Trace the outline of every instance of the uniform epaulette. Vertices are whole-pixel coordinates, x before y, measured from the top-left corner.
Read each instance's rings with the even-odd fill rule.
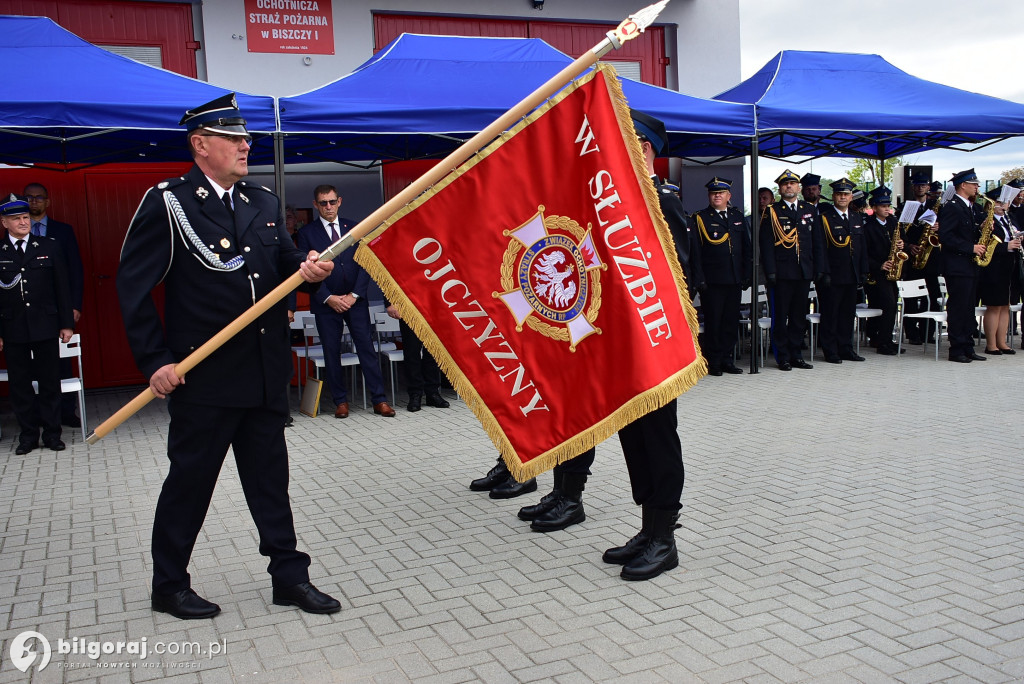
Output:
[[[273,194],[273,190],[265,186],[249,183],[243,180],[240,180],[236,182],[240,187],[250,189],[259,189],[271,194]]]
[[[159,190],[164,190],[168,188],[172,188],[184,184],[188,179],[184,176],[175,178],[167,179],[161,182],[154,187]]]

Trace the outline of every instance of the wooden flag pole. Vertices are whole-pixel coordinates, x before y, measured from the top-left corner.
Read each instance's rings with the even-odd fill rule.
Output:
[[[339,240],[317,256],[318,260],[332,260],[404,206],[471,157],[480,149],[526,116],[581,73],[595,64],[602,56],[643,32],[658,16],[669,0],[660,0],[625,19],[615,30],[609,32],[602,41],[559,72],[509,110],[352,228]],[[303,282],[300,272],[296,272],[175,366],[175,374],[182,377],[232,337],[254,321]],[[87,444],[95,444],[156,397],[148,386],[144,391],[93,430],[86,439]]]

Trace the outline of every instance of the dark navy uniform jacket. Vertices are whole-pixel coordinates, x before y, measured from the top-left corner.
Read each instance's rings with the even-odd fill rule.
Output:
[[[795,211],[790,211],[786,203],[781,200],[771,204],[765,212],[760,225],[759,242],[765,276],[774,276],[780,280],[812,280],[817,274],[822,272],[824,255],[821,246],[814,238],[813,233],[817,211],[812,205],[801,200],[797,201]],[[782,245],[775,246],[776,234],[772,221],[773,212],[777,218],[783,231],[789,233],[795,228],[798,236],[799,250],[795,247],[787,248]]]
[[[67,268],[60,245],[52,238],[27,235],[24,255],[16,249],[5,232],[0,243],[0,338],[6,342],[19,343],[43,341],[58,338],[60,329],[74,329],[73,315]]]
[[[857,285],[863,282],[869,271],[867,246],[864,230],[864,216],[857,212],[848,211],[845,221],[834,206],[830,204],[819,210],[816,239],[822,244],[825,256],[825,273],[829,274],[831,283],[835,285]],[[845,247],[839,247],[834,243],[843,243],[850,237],[850,241]]]
[[[713,208],[708,207],[695,213],[692,218],[691,229],[699,242],[704,282],[709,285],[738,285],[749,281],[752,273],[752,245],[745,218],[737,207],[728,207],[727,216],[724,221]]]
[[[691,298],[695,292],[697,287],[703,280],[700,261],[699,242],[689,227],[688,216],[677,193],[678,189],[674,186],[664,182],[656,176],[652,176],[662,213],[673,237],[678,259],[683,270]]]
[[[972,261],[974,256],[973,247],[980,238],[980,223],[973,207],[968,207],[964,199],[955,195],[941,207],[939,214],[939,236],[942,246],[942,266],[944,275],[959,276],[977,276],[979,266]]]
[[[266,188],[239,180],[232,188],[234,220],[197,165],[185,176],[168,180],[147,191],[131,223],[123,245],[116,283],[128,338],[137,366],[147,377],[166,364],[179,362],[299,269],[305,257],[287,233],[278,197]],[[286,302],[282,299],[185,376],[185,383],[174,391],[175,400],[235,407],[261,406],[267,396],[284,392],[292,372]],[[150,292],[160,283],[165,283],[165,315],[162,323]],[[176,199],[193,232],[189,236],[165,192]]]
[[[864,217],[870,275],[877,283],[887,279],[887,273],[882,270],[883,263],[888,260],[891,251],[893,232],[899,225],[895,216],[890,215],[883,226],[874,216]],[[908,253],[907,242],[904,236],[904,251]]]

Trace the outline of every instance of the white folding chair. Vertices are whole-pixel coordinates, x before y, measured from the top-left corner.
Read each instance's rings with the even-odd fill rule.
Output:
[[[59,358],[75,358],[74,376],[61,379],[61,393],[77,393],[81,420],[81,429],[83,441],[87,438],[87,418],[85,404],[83,369],[81,359],[82,352],[81,347],[80,334],[75,333],[67,343],[59,342]],[[33,390],[38,394],[38,381],[32,381]]]
[[[809,306],[812,311],[805,316],[809,323],[810,349],[810,360],[813,361],[815,356],[815,331],[820,323],[821,317],[820,311],[818,307],[818,298],[815,284],[812,280],[808,296],[809,302]]]
[[[377,339],[376,343],[378,354],[386,358],[389,364],[389,371],[392,394],[392,403],[396,403],[396,381],[395,364],[404,360],[404,352],[398,348],[394,340],[400,335],[400,327],[399,320],[392,318],[385,312],[377,312],[374,323]]]
[[[902,341],[905,318],[925,319],[934,322],[936,331],[935,357],[937,361],[943,326],[946,322],[946,311],[926,311],[914,313],[906,313],[905,301],[912,298],[923,297],[927,299],[929,295],[926,282],[923,278],[911,281],[897,281],[898,289],[898,307],[900,314],[898,321],[897,336],[898,350],[902,350]],[[925,354],[929,337],[927,324],[923,341],[923,351]]]
[[[9,382],[9,375],[7,369],[0,369],[0,382]],[[0,430],[0,438],[2,438],[2,430]]]
[[[877,317],[883,315],[883,310],[876,308],[870,308],[865,304],[858,304],[855,313],[855,328],[856,350],[859,354],[861,336],[860,323],[862,319]]]

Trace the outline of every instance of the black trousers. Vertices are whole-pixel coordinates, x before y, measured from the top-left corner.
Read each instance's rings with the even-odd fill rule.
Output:
[[[634,502],[639,505],[667,511],[678,512],[681,508],[681,498],[684,482],[684,470],[681,447],[677,429],[677,401],[673,400],[663,407],[645,415],[620,430],[619,436],[630,480]]]
[[[555,466],[554,472],[561,474],[570,473],[587,475],[591,475],[590,469],[594,462],[595,458],[595,448],[592,448],[571,459]]]
[[[412,330],[404,320],[400,320],[400,326],[405,376],[409,396],[435,393],[439,392],[440,380],[440,372],[435,360]]]
[[[870,284],[865,285],[865,289],[869,306],[882,310],[882,315],[868,319],[868,335],[871,340],[872,345],[879,349],[895,349],[896,345],[892,340],[892,335],[895,324],[898,287],[895,281],[890,281],[883,276],[874,285]]]
[[[974,341],[974,334],[977,324],[975,314],[975,307],[977,303],[977,276],[950,276],[945,276],[948,298],[946,304],[949,347],[949,357],[975,354]]]
[[[818,288],[818,297],[821,310],[821,317],[819,326],[821,347],[826,357],[831,357],[853,353],[853,333],[856,315],[857,285],[849,284]]]
[[[733,351],[736,344],[741,296],[741,287],[736,285],[708,285],[701,294],[701,305],[705,327],[702,350],[710,368],[720,368],[724,365],[732,364]]]
[[[308,580],[309,556],[296,549],[296,538],[288,493],[288,459],[283,427],[287,416],[287,394],[282,386],[270,404],[253,408],[223,407],[191,404],[170,398],[168,408],[171,418],[168,441],[169,471],[158,500],[154,520],[152,546],[154,569],[153,592],[175,593],[191,586],[187,566],[208,509],[217,479],[229,446],[233,449],[240,480],[247,504],[259,534],[259,553],[270,558],[268,569],[276,586],[290,586]]]
[[[941,290],[937,275],[930,273],[923,273],[918,270],[909,270],[906,279],[911,280],[924,279],[928,290],[928,295],[927,299],[923,297],[910,299],[904,303],[907,313],[919,313],[927,311],[942,311],[941,305],[938,300],[941,296]],[[927,336],[929,342],[934,339],[935,322],[927,319],[913,318],[905,320],[904,331],[908,340],[925,341]]]
[[[28,342],[12,342],[5,340],[4,348],[9,374],[11,403],[20,427],[20,443],[38,444],[41,427],[43,442],[59,439],[61,435],[61,397],[59,363],[59,341],[55,334],[52,339]],[[39,393],[37,398],[32,386],[33,379],[39,383]]]
[[[769,290],[769,298],[772,322],[772,342],[777,363],[788,363],[802,358],[801,346],[803,341],[807,314],[809,310],[808,298],[810,285],[810,280],[779,280],[776,285]]]

